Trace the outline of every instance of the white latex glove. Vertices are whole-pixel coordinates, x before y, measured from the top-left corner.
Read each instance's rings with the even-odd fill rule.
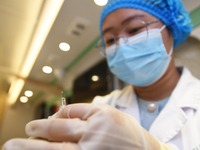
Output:
[[[24,150],[34,149],[41,150],[45,149],[58,150],[119,150],[171,150],[172,148],[165,144],[160,142],[139,125],[135,119],[129,115],[121,112],[114,108],[107,105],[87,104],[76,104],[72,105],[68,105],[57,113],[49,119],[39,120],[30,122],[26,127],[26,132],[28,136],[43,138],[49,141],[35,140],[14,139],[9,141],[4,146],[5,150],[13,150],[17,149]]]

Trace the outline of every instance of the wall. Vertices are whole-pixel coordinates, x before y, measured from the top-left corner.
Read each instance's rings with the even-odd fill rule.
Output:
[[[34,107],[28,104],[23,104],[23,105],[18,102],[17,104],[12,107],[6,107],[5,110],[3,121],[0,132],[0,147],[8,140],[12,138],[19,138],[19,137],[23,138],[27,138],[26,134],[25,133],[25,125],[30,121],[34,119]]]
[[[0,95],[0,128],[1,128],[3,116],[4,115],[4,111],[6,99],[7,96],[6,93],[2,92]]]
[[[188,68],[194,76],[200,79],[200,59],[199,61],[200,55],[200,40],[197,39],[192,37],[189,37],[184,43],[176,48],[175,49],[174,55],[175,61],[175,65],[178,66],[184,66]]]

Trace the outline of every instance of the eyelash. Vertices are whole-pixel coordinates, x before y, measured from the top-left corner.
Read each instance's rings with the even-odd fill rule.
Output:
[[[106,44],[110,45],[116,41],[113,39],[108,39],[107,41],[106,39]]]
[[[132,29],[127,33],[132,34],[136,33],[142,29],[144,27],[139,27],[141,28],[136,28]]]

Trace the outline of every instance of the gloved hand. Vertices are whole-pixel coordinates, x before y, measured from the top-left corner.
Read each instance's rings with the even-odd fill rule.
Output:
[[[45,119],[41,120],[33,121],[27,124],[26,129],[27,135],[34,137],[39,137],[48,141],[38,140],[34,140],[14,139],[7,142],[4,146],[4,150],[13,150],[17,149],[24,150],[32,149],[43,150],[41,149],[62,150],[66,149],[75,150],[140,150],[171,150],[172,148],[165,144],[160,142],[139,125],[135,119],[129,115],[121,112],[114,108],[107,105],[87,104],[76,104],[72,105],[69,105],[64,108],[54,115],[49,119]]]

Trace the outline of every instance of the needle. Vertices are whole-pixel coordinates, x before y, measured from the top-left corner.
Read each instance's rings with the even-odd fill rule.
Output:
[[[64,97],[64,93],[63,86],[62,84],[62,89],[61,94],[62,92],[62,97]]]
[[[66,106],[66,100],[64,95],[63,84],[62,86],[62,91],[61,92],[62,96],[61,101],[61,105],[59,109],[60,110]]]

